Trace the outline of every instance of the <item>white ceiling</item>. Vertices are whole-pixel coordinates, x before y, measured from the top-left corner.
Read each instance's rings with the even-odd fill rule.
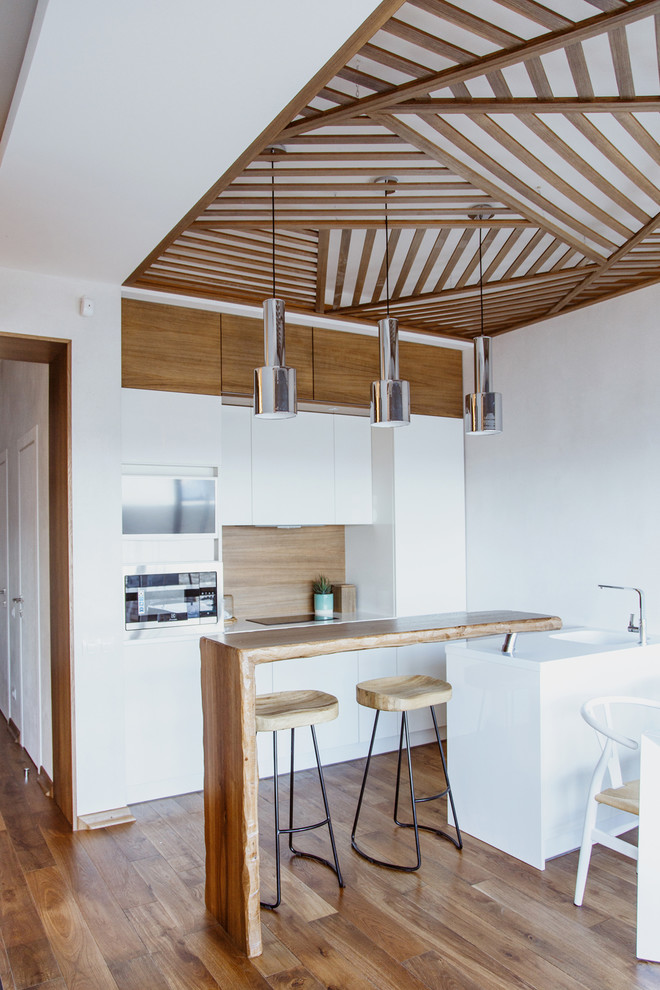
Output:
[[[374,0],[277,0],[241,0],[56,0],[39,0],[30,50],[0,149],[0,266],[80,278],[121,283],[315,74],[376,6]],[[4,8],[0,15],[0,29],[8,37]],[[17,49],[25,42],[18,30],[14,34]]]

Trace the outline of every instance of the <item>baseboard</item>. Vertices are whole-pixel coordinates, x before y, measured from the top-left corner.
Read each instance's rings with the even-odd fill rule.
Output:
[[[20,737],[21,735],[20,730],[13,720],[10,718],[8,721],[8,728],[11,735],[14,741],[18,744],[20,744]]]
[[[42,766],[39,771],[37,778],[38,783],[45,796],[52,799],[53,797],[53,782]]]
[[[128,807],[124,807],[77,817],[77,829],[81,830],[90,829],[97,829],[119,824],[133,823],[136,820]]]

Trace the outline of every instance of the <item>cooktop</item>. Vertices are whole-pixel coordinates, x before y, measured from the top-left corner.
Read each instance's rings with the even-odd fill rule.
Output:
[[[309,622],[315,621],[314,613],[301,614],[286,616],[282,616],[255,618],[248,619],[247,621],[259,624],[268,625],[284,625]],[[325,622],[338,621],[338,619],[332,618],[315,620],[321,622]]]

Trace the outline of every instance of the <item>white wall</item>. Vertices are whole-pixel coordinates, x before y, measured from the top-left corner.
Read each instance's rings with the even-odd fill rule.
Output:
[[[660,481],[660,442],[658,438],[658,368],[660,364],[660,336],[657,325],[660,306],[660,287],[654,286],[493,340],[494,385],[503,395],[504,431],[499,437],[466,437],[468,608],[505,608],[552,612],[561,616],[565,624],[584,624],[624,630],[631,611],[637,612],[637,596],[632,592],[597,590],[598,583],[640,586],[646,593],[649,633],[660,634],[660,522],[658,516]]]
[[[77,768],[77,814],[82,814],[124,806],[126,797],[124,765],[124,689],[121,656],[122,614],[120,541],[117,536],[121,523],[120,478],[120,287],[34,275],[14,270],[0,269],[0,332],[33,335],[72,340],[72,489],[73,639],[75,702],[75,748]],[[79,316],[79,297],[84,294],[95,300],[95,316],[89,319]]]
[[[8,480],[8,581],[6,593],[10,641],[9,656],[0,658],[0,710],[22,730],[21,705],[40,708],[41,736],[41,750],[30,753],[39,770],[41,766],[52,776],[52,730],[50,696],[50,612],[49,589],[48,511],[48,371],[45,365],[3,360],[0,364],[0,450],[7,450]],[[19,541],[18,440],[37,426],[37,488],[40,529],[38,549],[39,569],[40,692],[43,704],[38,696],[21,698],[22,682],[20,667],[20,617],[11,606],[12,598],[21,594],[19,556]]]

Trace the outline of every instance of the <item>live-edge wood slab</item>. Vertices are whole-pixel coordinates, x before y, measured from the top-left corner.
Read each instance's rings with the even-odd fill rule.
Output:
[[[456,640],[517,632],[561,629],[561,620],[555,616],[508,611],[450,613],[360,621],[339,622],[262,630],[246,633],[228,633],[201,640],[204,759],[204,793],[206,861],[206,906],[239,948],[251,957],[261,954],[257,796],[258,782],[255,724],[255,664],[297,658],[311,658],[338,652]]]

